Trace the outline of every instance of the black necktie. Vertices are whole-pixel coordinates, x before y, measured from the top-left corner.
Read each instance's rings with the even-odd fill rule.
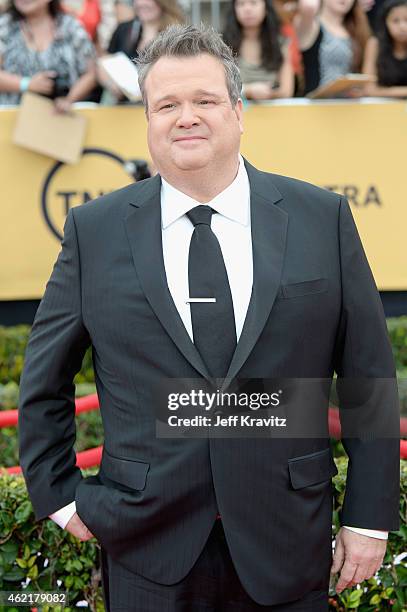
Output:
[[[188,271],[190,299],[209,298],[215,298],[216,302],[190,302],[194,342],[212,377],[217,378],[225,378],[236,346],[236,337],[235,322],[232,298],[227,273],[219,243],[210,226],[213,211],[208,205],[200,205],[190,210],[187,214],[194,226],[189,251]]]

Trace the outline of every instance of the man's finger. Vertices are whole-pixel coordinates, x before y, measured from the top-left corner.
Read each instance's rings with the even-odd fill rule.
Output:
[[[358,565],[354,576],[352,580],[352,586],[353,586],[362,582],[367,577],[369,564],[365,563],[366,564],[360,564]]]
[[[358,565],[347,560],[346,559],[342,568],[336,587],[336,592],[339,593],[348,586],[351,582],[356,572]]]
[[[381,567],[383,562],[382,558],[379,562],[376,558],[375,560],[371,561],[368,567],[366,579],[372,578]]]
[[[94,537],[95,537],[90,531],[80,518],[76,511],[64,528],[77,538],[81,540],[81,541],[85,541]]]
[[[84,529],[82,529],[82,532],[80,538],[81,541],[86,541],[94,537],[94,536],[87,527],[84,527]]]

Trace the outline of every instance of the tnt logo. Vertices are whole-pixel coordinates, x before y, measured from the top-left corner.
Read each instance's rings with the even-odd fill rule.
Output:
[[[56,162],[51,169],[44,182],[41,195],[41,206],[44,219],[52,234],[60,241],[63,236],[63,228],[69,209],[117,189],[123,187],[133,181],[137,181],[151,176],[147,161],[142,159],[125,159],[113,152],[98,148],[88,148],[83,150],[80,165],[67,165],[62,162]]]

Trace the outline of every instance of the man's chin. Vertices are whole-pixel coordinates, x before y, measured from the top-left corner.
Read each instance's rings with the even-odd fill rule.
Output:
[[[203,169],[208,166],[209,160],[208,156],[201,155],[197,153],[193,154],[189,151],[188,154],[176,155],[173,157],[173,161],[176,167],[180,170],[187,171],[187,170],[191,171]]]
[[[174,164],[181,170],[197,170],[205,167],[209,162],[212,156],[208,141],[201,139],[203,140],[182,141],[180,142],[174,141],[170,149],[170,156]]]

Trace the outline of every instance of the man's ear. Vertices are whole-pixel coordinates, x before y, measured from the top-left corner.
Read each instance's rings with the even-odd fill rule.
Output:
[[[234,110],[236,114],[239,123],[241,135],[244,131],[243,122],[243,102],[241,98],[238,98]]]

